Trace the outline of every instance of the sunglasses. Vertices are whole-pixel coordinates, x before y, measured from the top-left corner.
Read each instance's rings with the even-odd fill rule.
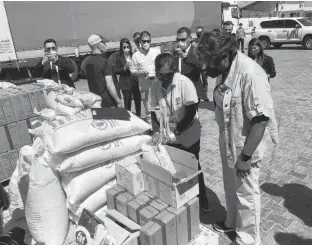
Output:
[[[130,49],[130,47],[129,46],[125,46],[124,45],[123,50]]]
[[[142,40],[140,41],[144,44],[147,43],[151,43],[151,40]]]
[[[186,42],[186,41],[189,37],[185,38],[178,38],[176,39],[178,43],[179,42]]]
[[[44,49],[48,52],[52,51],[50,50],[56,51],[56,47],[49,47]]]

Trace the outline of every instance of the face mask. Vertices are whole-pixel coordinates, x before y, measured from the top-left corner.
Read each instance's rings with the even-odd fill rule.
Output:
[[[200,38],[202,36],[202,32],[198,32],[200,33],[197,33],[197,38]]]
[[[163,74],[159,74],[158,77],[158,79],[162,81],[163,85],[165,85],[166,88],[172,81],[174,76],[174,72],[170,72],[170,73]]]

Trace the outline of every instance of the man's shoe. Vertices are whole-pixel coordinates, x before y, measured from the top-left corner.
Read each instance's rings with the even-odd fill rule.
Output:
[[[213,225],[214,229],[219,232],[223,233],[227,233],[232,232],[236,230],[235,228],[230,228],[225,225],[225,221],[221,221],[223,222],[219,222]]]

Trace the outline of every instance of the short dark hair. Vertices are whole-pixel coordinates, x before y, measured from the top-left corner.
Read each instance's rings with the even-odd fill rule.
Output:
[[[136,32],[133,34],[133,38],[137,37],[135,36],[140,36],[140,32]]]
[[[203,31],[203,27],[202,26],[198,26],[196,29],[197,32],[198,29],[202,29]]]
[[[122,38],[120,41],[120,54],[124,54],[123,47],[123,43],[127,43],[129,46],[130,50],[130,54],[132,57],[132,47],[130,42],[129,39],[125,38]]]
[[[140,39],[141,39],[146,36],[149,36],[151,39],[151,35],[148,31],[144,31],[140,33]]]
[[[165,65],[168,65],[174,72],[175,70],[175,66],[173,56],[169,53],[162,53],[158,55],[155,60],[155,68],[156,74],[158,73],[161,68]]]
[[[183,28],[178,29],[177,34],[178,36],[178,34],[187,33],[188,37],[189,36],[191,35],[191,31],[190,28],[186,27],[181,27]]]
[[[225,25],[229,26],[230,25],[234,25],[232,21],[226,21],[222,24],[225,26]]]
[[[46,44],[49,43],[54,43],[57,47],[57,44],[55,40],[53,39],[48,39],[44,41],[44,48]]]
[[[198,47],[197,49],[197,53],[201,59],[206,60],[204,61],[210,60],[214,61],[216,63],[220,62],[225,56],[225,55],[229,55],[231,59],[232,58],[237,54],[237,42],[235,37],[226,33],[223,33],[219,31],[214,31],[210,32],[204,33],[199,41]]]

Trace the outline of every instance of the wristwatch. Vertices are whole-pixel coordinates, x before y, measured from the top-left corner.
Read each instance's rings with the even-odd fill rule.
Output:
[[[251,158],[252,157],[243,153],[241,155],[241,160],[245,162],[249,161]]]

